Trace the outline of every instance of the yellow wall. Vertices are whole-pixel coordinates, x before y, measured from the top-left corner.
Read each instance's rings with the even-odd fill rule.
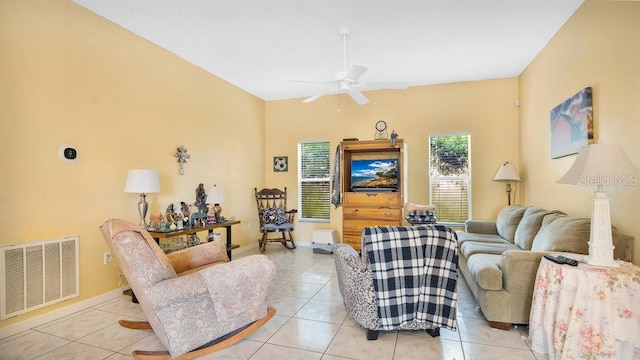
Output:
[[[324,139],[330,141],[333,154],[338,143],[344,138],[373,139],[376,121],[382,118],[386,121],[390,132],[394,129],[409,145],[409,202],[428,203],[428,134],[466,131],[471,133],[473,192],[473,218],[494,218],[506,202],[505,184],[491,181],[502,162],[509,160],[518,167],[518,108],[513,105],[518,96],[516,78],[415,87],[400,91],[394,90],[367,92],[370,103],[360,107],[346,95],[324,97],[309,104],[302,103],[301,99],[267,102],[266,107],[264,160],[266,165],[265,185],[271,187],[287,186],[291,194],[290,208],[297,206],[297,172],[293,171],[297,162],[297,140]],[[335,210],[332,205],[331,224],[303,223],[297,225],[296,234],[299,239],[311,240],[313,229],[330,227],[342,231],[341,208]],[[274,173],[271,167],[272,157],[286,155],[294,168],[285,173]]]
[[[118,271],[115,265],[103,265],[103,252],[108,251],[97,227],[111,216],[139,222],[137,210],[138,195],[123,193],[128,168],[153,168],[159,171],[162,192],[147,196],[152,212],[164,211],[168,203],[181,200],[193,202],[197,185],[202,182],[207,189],[215,184],[222,187],[226,200],[223,213],[244,222],[233,229],[234,242],[253,245],[257,238],[256,228],[248,230],[248,223],[257,220],[252,188],[263,183],[264,105],[263,101],[184,61],[162,49],[67,0],[0,0],[0,140],[5,150],[1,151],[0,204],[0,246],[77,234],[80,239],[80,298],[4,321],[0,325],[4,326],[80,300],[96,296],[118,287]],[[64,163],[57,158],[58,146],[69,143],[77,146],[79,157],[76,163]],[[185,174],[181,177],[173,154],[179,145],[185,145],[191,157],[185,167]]]
[[[429,134],[468,131],[472,136],[473,218],[494,218],[506,202],[504,184],[491,181],[501,162],[513,161],[523,177],[517,196],[519,203],[562,209],[571,215],[589,216],[591,189],[555,184],[575,157],[549,160],[549,110],[585,86],[593,86],[597,141],[622,143],[633,162],[640,165],[640,145],[634,138],[639,133],[640,95],[640,44],[635,37],[640,31],[640,3],[587,1],[519,78],[416,87],[403,91],[378,91],[365,93],[372,103],[358,107],[348,96],[329,96],[307,105],[295,100],[264,102],[67,0],[0,0],[0,138],[6,150],[0,153],[3,174],[0,178],[0,224],[3,230],[0,246],[75,234],[80,235],[81,273],[81,298],[1,322],[0,327],[118,288],[118,271],[115,265],[102,266],[102,254],[106,249],[97,227],[110,216],[137,221],[137,195],[122,192],[128,168],[157,168],[161,177],[162,193],[148,195],[151,211],[163,211],[170,201],[194,201],[197,184],[221,186],[225,193],[224,214],[243,221],[234,231],[234,242],[255,246],[257,219],[252,187],[289,187],[292,207],[297,207],[297,141],[328,138],[333,151],[341,138],[373,139],[375,121],[383,118],[409,145],[409,202],[428,202],[427,141]],[[639,187],[611,189],[613,223],[626,233],[640,235],[638,220]],[[298,223],[297,239],[310,242],[313,228],[341,228],[341,208],[332,211],[331,224]],[[69,142],[79,149],[79,160],[71,165],[57,159],[57,148]],[[178,145],[185,145],[191,155],[184,174],[180,177],[173,153]],[[272,172],[272,156],[289,156],[290,170],[284,174]],[[638,264],[640,247],[636,246],[635,259]],[[521,108],[513,106],[519,96]]]
[[[640,68],[640,40],[640,2],[587,0],[528,67],[519,78],[521,128],[520,149],[525,203],[561,209],[574,216],[589,217],[594,188],[559,184],[554,183],[567,171],[575,159],[575,155],[557,159],[550,159],[549,112],[552,108],[588,85],[593,88],[593,100],[595,135],[596,142],[609,143],[620,143],[633,163],[640,167]],[[611,211],[612,223],[624,233],[636,236],[634,262],[640,265],[640,246],[636,245],[640,237],[640,185],[610,187],[606,189],[611,199]]]

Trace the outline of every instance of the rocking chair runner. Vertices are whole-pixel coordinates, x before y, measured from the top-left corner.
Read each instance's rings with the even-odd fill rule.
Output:
[[[146,230],[123,220],[111,219],[101,226],[101,231],[115,259],[136,295],[148,322],[120,321],[121,326],[133,329],[153,329],[158,338],[168,351],[133,351],[134,359],[194,359],[227,347],[239,341],[259,328],[275,314],[275,309],[267,307],[266,298],[269,285],[275,273],[275,265],[265,255],[253,255],[229,262],[224,244],[216,241],[200,245],[166,256]]]
[[[284,191],[275,188],[271,189],[266,188],[259,191],[254,187],[260,225],[260,229],[262,236],[259,240],[259,247],[261,252],[264,253],[267,242],[279,242],[288,249],[295,249],[296,247],[292,234],[294,227],[294,220],[297,209],[287,210],[287,189],[285,186]],[[269,238],[269,233],[280,233],[281,236],[276,238]]]

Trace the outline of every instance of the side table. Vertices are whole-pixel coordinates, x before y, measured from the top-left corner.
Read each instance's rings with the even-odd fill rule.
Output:
[[[547,354],[550,360],[561,359],[634,359],[634,347],[636,352],[640,354],[640,267],[622,261],[619,268],[594,267],[581,262],[577,267],[558,264],[542,258],[538,269],[529,323],[529,337],[534,351]]]
[[[148,231],[151,236],[158,242],[160,238],[166,238],[179,236],[193,234],[204,231],[212,231],[217,228],[226,228],[226,240],[227,254],[230,260],[232,259],[231,250],[239,247],[240,246],[232,243],[231,230],[231,226],[235,225],[240,223],[239,219],[234,221],[229,221],[211,224],[205,226],[181,229],[182,230],[164,231]]]

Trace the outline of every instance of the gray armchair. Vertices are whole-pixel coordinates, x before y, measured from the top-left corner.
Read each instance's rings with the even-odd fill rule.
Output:
[[[456,331],[456,317],[457,294],[456,290],[457,274],[457,238],[455,232],[446,226],[438,225],[425,225],[409,227],[399,226],[369,227],[364,229],[362,237],[362,257],[350,245],[336,244],[334,250],[335,261],[339,286],[345,305],[350,315],[356,322],[367,330],[367,339],[376,340],[380,330],[388,331],[397,330],[415,330],[424,329],[432,336],[438,336],[441,327]]]

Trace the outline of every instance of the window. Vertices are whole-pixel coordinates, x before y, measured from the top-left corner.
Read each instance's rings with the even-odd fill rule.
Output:
[[[460,224],[470,218],[471,201],[470,144],[470,134],[454,134],[452,135],[432,135],[429,140],[430,146],[429,162],[430,194],[430,201],[436,208],[436,215],[439,222]]]
[[[298,190],[300,207],[299,218],[300,221],[328,222],[330,215],[330,150],[328,141],[311,141],[307,142],[299,142],[298,147],[299,170],[298,174],[299,192]]]

